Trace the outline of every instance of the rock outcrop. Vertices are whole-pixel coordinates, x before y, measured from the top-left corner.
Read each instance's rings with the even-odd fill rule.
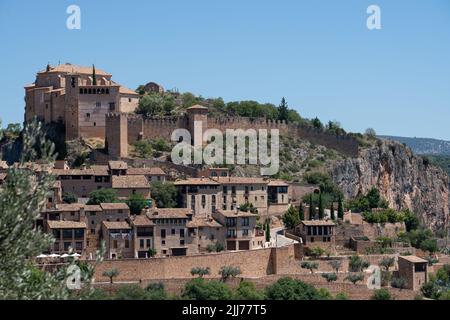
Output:
[[[346,198],[352,198],[365,193],[374,186],[378,189],[384,198],[389,201],[391,207],[399,210],[406,207],[416,213],[425,225],[434,230],[444,227],[448,219],[449,213],[449,177],[443,170],[428,163],[427,159],[414,155],[410,149],[399,143],[387,141],[378,141],[377,146],[367,149],[361,149],[358,158],[350,158],[337,162],[331,171],[332,178],[342,190]]]

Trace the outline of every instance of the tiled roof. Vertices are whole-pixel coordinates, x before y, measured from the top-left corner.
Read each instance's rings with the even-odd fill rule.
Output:
[[[113,176],[112,179],[112,188],[117,189],[141,188],[150,188],[150,184],[146,177],[143,175],[127,175],[123,176]]]
[[[84,208],[85,211],[102,211],[102,209],[100,205],[85,205]]]
[[[91,169],[67,169],[69,170],[61,169],[53,169],[52,168],[51,173],[58,176],[69,175],[77,175],[81,176],[94,175],[94,171]]]
[[[135,226],[151,226],[155,224],[145,215],[137,215],[132,218],[132,224]]]
[[[47,221],[48,225],[50,229],[70,229],[74,228],[75,229],[86,228],[86,224],[85,222],[67,221],[55,221],[49,220],[51,221]]]
[[[144,168],[134,168],[130,167],[129,169],[128,167],[127,174],[130,175],[165,175],[165,173],[162,169],[158,167]]]
[[[212,178],[217,181],[221,184],[267,184],[268,182],[269,181],[262,179],[264,178],[252,177],[219,177],[215,178]]]
[[[218,213],[221,214],[226,217],[257,217],[258,215],[250,212],[246,212],[240,211],[237,212],[233,210],[218,210]]]
[[[126,162],[122,161],[109,161],[108,164],[110,168],[110,169],[115,170],[124,170],[128,168],[128,164]]]
[[[103,221],[103,225],[104,225],[106,229],[131,229],[130,225],[127,222],[123,221]]]
[[[408,261],[414,263],[427,263],[428,261],[416,256],[399,256],[399,260],[400,258]]]
[[[109,167],[106,165],[92,165],[91,168],[92,169],[95,176],[108,176],[109,174]]]
[[[290,185],[286,182],[282,180],[270,180],[270,183],[269,181],[268,186],[288,186]]]
[[[57,66],[53,67],[51,67],[50,72],[74,73],[81,74],[85,74],[92,75],[93,71],[93,70],[92,66],[88,67],[76,65],[68,63],[64,64],[61,64]],[[95,72],[97,76],[111,76],[111,74],[109,74],[102,70],[97,68],[96,67]],[[45,69],[37,73],[46,73],[46,69]]]
[[[129,208],[127,204],[125,203],[101,203],[100,206],[103,210],[128,210]]]
[[[305,220],[300,223],[304,224],[306,226],[333,226],[336,224],[330,220]]]
[[[166,208],[162,209],[158,208],[154,208],[156,209],[151,209],[146,212],[147,217],[150,219],[172,218],[187,218],[189,213],[191,213],[191,210],[186,208]]]
[[[188,108],[186,109],[188,110],[208,110],[208,108],[204,106],[197,104],[192,106]]]
[[[176,182],[173,184],[182,186],[183,185],[219,185],[219,183],[218,182],[205,177],[206,178],[188,178],[190,179],[176,181]]]
[[[80,211],[80,209],[84,207],[84,204],[78,203],[74,203],[72,204],[56,204],[56,210],[59,211]]]
[[[187,227],[189,228],[208,227],[215,228],[219,228],[223,226],[220,223],[213,219],[203,218],[199,218],[193,217],[192,220],[187,223]]]
[[[138,92],[137,94],[135,91],[123,86],[120,86],[119,91],[119,93],[125,94],[134,95],[138,96]]]

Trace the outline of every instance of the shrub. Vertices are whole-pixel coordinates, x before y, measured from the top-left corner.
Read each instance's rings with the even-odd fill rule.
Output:
[[[89,198],[88,205],[98,205],[101,203],[114,203],[118,201],[117,192],[117,190],[113,189],[102,189],[98,190],[95,190],[90,193]]]
[[[322,277],[328,282],[335,282],[337,279],[338,278],[336,273],[326,273],[322,274]]]
[[[360,272],[369,267],[369,263],[366,261],[362,260],[359,256],[355,255],[350,257],[349,258],[349,271],[352,272]]]
[[[118,300],[146,300],[147,298],[147,292],[138,285],[134,284],[132,284],[128,285],[120,286],[115,295],[115,299]]]
[[[342,266],[342,261],[340,260],[332,260],[327,263],[336,271],[336,274]]]
[[[129,196],[127,203],[130,209],[131,214],[136,215],[140,214],[142,210],[146,207],[147,203],[147,201],[144,196],[138,193]]]
[[[208,267],[205,268],[201,267],[195,267],[191,269],[191,273],[193,276],[196,275],[200,277],[201,278],[206,275],[209,275],[210,273],[210,268]]]
[[[230,288],[226,284],[222,282],[212,280],[208,281],[202,278],[196,278],[186,283],[182,296],[184,298],[198,300],[228,300],[232,298],[232,292]]]
[[[329,293],[325,290],[320,291],[315,288],[311,285],[305,283],[288,277],[280,279],[275,283],[265,288],[266,296],[269,300],[326,300],[330,299]]]
[[[391,286],[395,288],[402,289],[406,288],[407,283],[406,279],[405,279],[401,277],[394,277],[391,282]]]
[[[316,262],[306,261],[301,263],[301,268],[310,270],[311,273],[314,273],[314,269],[318,269],[318,263]]]
[[[78,201],[78,196],[70,192],[64,192],[62,196],[62,199],[64,203],[69,204],[77,203]]]
[[[266,298],[265,297],[264,293],[256,289],[254,284],[250,282],[246,281],[241,281],[238,287],[234,296],[234,299],[239,300],[263,300]]]
[[[395,258],[391,257],[385,257],[380,261],[379,265],[385,268],[386,271],[389,271],[390,267],[393,267],[395,262]]]
[[[151,283],[145,288],[146,294],[146,299],[151,300],[163,300],[167,299],[167,296],[164,285],[164,284],[160,282],[158,283]]]
[[[350,282],[356,285],[356,283],[364,280],[364,274],[360,273],[351,273],[353,274],[349,274],[345,279],[345,280]]]
[[[239,267],[229,266],[222,266],[220,270],[219,269],[219,274],[224,282],[230,278],[230,277],[234,278],[241,274],[241,271]]]
[[[373,295],[371,299],[374,300],[391,300],[392,298],[392,297],[390,293],[387,289],[384,288],[380,288],[382,289],[375,290]]]
[[[108,277],[110,280],[111,285],[113,282],[113,278],[117,277],[119,275],[119,271],[115,268],[108,270],[102,273],[104,274],[101,274],[105,277]]]
[[[344,292],[339,292],[341,293],[336,294],[335,300],[350,300],[348,294]]]

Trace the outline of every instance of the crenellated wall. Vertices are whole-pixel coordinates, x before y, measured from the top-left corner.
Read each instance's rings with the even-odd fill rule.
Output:
[[[276,129],[280,130],[280,135],[285,135],[293,136],[310,141],[312,143],[334,149],[348,156],[355,157],[358,153],[358,143],[356,139],[347,135],[336,135],[321,131],[312,127],[300,124],[291,124],[284,121],[272,120],[267,120],[263,118],[251,119],[253,118],[236,117],[232,118],[208,118],[203,123],[208,127],[202,129],[218,129],[225,133],[227,129],[240,129],[244,130],[253,129]],[[176,129],[189,129],[193,125],[189,125],[197,115],[195,111],[191,111],[187,114],[179,117],[159,119],[144,119],[142,116],[133,114],[120,114],[120,117],[126,118],[127,132],[127,143],[131,144],[140,139],[149,139],[162,138],[170,141],[172,132]],[[120,142],[110,138],[107,145],[117,148]],[[111,121],[106,124],[115,125]],[[190,130],[193,137],[193,130]]]

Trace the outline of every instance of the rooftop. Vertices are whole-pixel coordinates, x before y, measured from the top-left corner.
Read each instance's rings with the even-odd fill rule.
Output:
[[[192,220],[187,223],[187,227],[189,228],[208,227],[215,228],[219,228],[223,226],[215,220],[211,218],[212,219],[205,218],[201,218],[193,217]]]
[[[109,230],[114,229],[131,229],[130,225],[127,222],[123,221],[103,221],[103,226],[104,224],[105,228]]]
[[[290,185],[286,182],[282,180],[271,180],[268,184],[268,186],[286,186],[286,187]]]
[[[180,219],[188,218],[188,215],[191,214],[191,210],[186,208],[165,208],[163,209],[157,208],[153,209],[148,210],[146,214],[149,219],[155,219],[164,218],[162,219],[171,218],[176,218]]]
[[[428,261],[416,256],[399,256],[399,260],[400,258],[408,261],[412,263],[428,263]]]
[[[129,169],[128,167],[127,174],[130,175],[165,175],[165,173],[162,169],[158,167],[144,168],[136,168],[130,167]]]
[[[125,203],[101,203],[100,205],[103,210],[129,210],[129,208],[127,204]]]
[[[85,222],[67,221],[53,221],[49,220],[47,222],[50,229],[84,229],[86,228],[86,224]]]
[[[78,203],[75,203],[71,204],[56,204],[56,211],[80,211],[80,209],[84,207],[84,204]]]
[[[250,212],[239,211],[229,210],[220,210],[216,211],[220,214],[221,214],[226,217],[258,217],[258,214],[254,214]]]
[[[142,188],[150,188],[150,184],[146,177],[143,175],[126,175],[124,176],[112,176],[112,188],[117,189]]]
[[[194,105],[186,109],[187,110],[208,110],[208,108],[204,106],[197,104],[195,105]]]
[[[132,222],[134,226],[152,226],[155,224],[145,215],[137,215],[132,217]]]
[[[300,223],[304,224],[306,226],[335,226],[335,223],[330,220],[305,220]]]
[[[93,67],[91,66],[87,67],[85,66],[81,66],[68,63],[64,63],[54,67],[50,66],[50,72],[72,73],[83,74],[92,75],[93,71]],[[97,76],[111,76],[111,74],[107,73],[104,71],[100,69],[95,68],[95,72]],[[42,70],[37,73],[47,73],[46,69]]]
[[[219,183],[218,182],[206,177],[202,177],[204,178],[188,178],[190,179],[176,181],[174,184],[178,186],[187,185],[219,185]]]
[[[128,164],[126,162],[122,161],[109,161],[108,164],[110,168],[110,169],[115,170],[124,170],[128,169]]]
[[[222,184],[266,184],[269,182],[268,181],[258,177],[214,177],[213,179],[217,181]]]

